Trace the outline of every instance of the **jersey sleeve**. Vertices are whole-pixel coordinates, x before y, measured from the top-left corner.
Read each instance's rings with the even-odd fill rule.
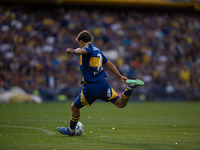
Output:
[[[93,51],[91,43],[88,43],[87,45],[82,48],[86,50],[88,55],[91,55]]]
[[[91,49],[88,47],[83,47],[83,50],[84,48],[87,52],[87,54],[91,55]]]
[[[103,60],[103,64],[105,64],[108,60],[106,56],[101,52],[102,54]]]

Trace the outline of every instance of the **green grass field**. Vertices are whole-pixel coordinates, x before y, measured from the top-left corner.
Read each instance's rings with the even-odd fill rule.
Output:
[[[84,135],[71,137],[64,135],[62,135],[56,131],[56,126],[68,126],[70,115],[70,103],[54,103],[32,104],[0,104],[0,150],[71,150],[131,150],[200,150],[200,103],[194,102],[181,102],[177,103],[171,102],[157,102],[147,103],[149,102],[139,103],[131,102],[124,109],[119,109],[110,103],[96,102],[90,107],[84,107],[81,111],[81,117],[80,121],[84,124],[85,130]]]

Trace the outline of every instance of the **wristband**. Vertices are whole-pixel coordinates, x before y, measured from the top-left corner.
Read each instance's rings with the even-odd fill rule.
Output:
[[[73,51],[75,54],[75,49]]]

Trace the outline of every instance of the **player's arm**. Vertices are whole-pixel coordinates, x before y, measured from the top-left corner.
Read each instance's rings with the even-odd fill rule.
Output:
[[[116,67],[108,60],[104,65],[112,71],[120,80],[120,81],[126,85],[126,81],[128,78],[124,76],[122,76]]]
[[[79,48],[73,50],[72,48],[67,48],[66,51],[67,53],[72,54],[83,55],[87,54],[87,51],[85,49]]]

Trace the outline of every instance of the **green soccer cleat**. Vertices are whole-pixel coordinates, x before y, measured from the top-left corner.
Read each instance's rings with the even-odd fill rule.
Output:
[[[129,79],[125,81],[127,82],[125,83],[129,86],[128,87],[132,88],[136,88],[135,87],[144,85],[144,82],[142,80],[138,79],[134,80]]]

